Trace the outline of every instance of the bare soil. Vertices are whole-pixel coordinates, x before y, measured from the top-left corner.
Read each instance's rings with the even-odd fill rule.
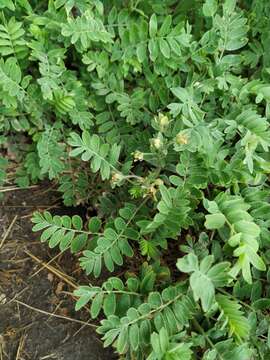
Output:
[[[48,209],[55,213],[71,213],[73,209],[64,209],[59,200],[59,196],[49,184],[43,184],[34,188],[24,190],[8,191],[0,202],[0,360],[45,360],[49,359],[64,360],[93,360],[114,359],[113,349],[103,349],[102,343],[93,329],[87,310],[74,312],[74,300],[71,295],[73,284],[85,284],[93,280],[86,278],[79,268],[77,258],[68,253],[59,256],[57,249],[53,251],[39,241],[39,234],[33,234],[31,230],[32,225],[30,221],[33,211]]]

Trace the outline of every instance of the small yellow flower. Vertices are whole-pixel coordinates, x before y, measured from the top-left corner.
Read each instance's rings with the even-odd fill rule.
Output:
[[[157,138],[153,138],[152,141],[153,148],[154,146],[156,149],[160,149],[162,147],[162,143],[161,139]]]
[[[111,183],[113,184],[118,182],[124,179],[124,176],[120,173],[116,173],[115,171],[112,175],[111,179]]]
[[[145,198],[147,196],[151,196],[156,202],[157,200],[156,196],[157,190],[153,184],[152,184],[146,188],[146,192],[143,197]]]
[[[185,134],[181,132],[179,132],[176,136],[176,142],[180,145],[184,145],[188,144],[188,136]]]
[[[137,150],[133,153],[134,161],[143,161],[144,158],[144,154],[141,152]]]
[[[163,185],[164,183],[162,179],[159,178],[155,180],[154,184],[157,186]]]

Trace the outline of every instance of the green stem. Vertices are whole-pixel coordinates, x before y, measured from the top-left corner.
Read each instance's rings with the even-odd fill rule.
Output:
[[[224,360],[224,359],[220,354],[217,349],[215,345],[209,337],[205,332],[204,330],[195,318],[194,319],[193,317],[192,322],[194,326],[205,338],[207,342],[208,342],[212,349],[214,349],[217,353],[218,357],[220,360]]]

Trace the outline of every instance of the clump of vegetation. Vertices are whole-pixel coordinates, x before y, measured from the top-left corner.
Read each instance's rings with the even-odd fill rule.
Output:
[[[89,283],[75,290],[77,311],[88,303],[91,317],[101,319],[98,329],[106,346],[112,345],[122,359],[173,360],[233,360],[268,359],[270,355],[270,291],[269,280],[270,246],[269,131],[270,107],[270,4],[268,0],[129,0],[48,0],[2,0],[0,34],[0,109],[1,143],[4,150],[8,143],[20,164],[16,177],[17,183],[23,187],[47,177],[55,181],[66,205],[89,204],[93,215],[85,225],[79,216],[53,216],[48,212],[33,214],[34,231],[42,231],[41,239],[50,246],[80,254],[80,265],[89,276]],[[114,274],[100,286],[93,286],[93,277],[99,277],[104,269]],[[4,182],[7,160],[0,160],[0,180]]]

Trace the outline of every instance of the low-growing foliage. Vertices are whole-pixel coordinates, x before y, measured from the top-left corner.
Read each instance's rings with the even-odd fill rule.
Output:
[[[41,231],[41,241],[48,243],[49,247],[78,254],[80,265],[89,277],[89,284],[80,285],[73,294],[77,297],[76,310],[88,305],[91,318],[101,320],[97,330],[106,346],[112,346],[122,359],[173,360],[245,360],[270,358],[270,270],[270,192],[269,188],[270,154],[270,4],[268,0],[103,0],[1,0],[0,5],[0,144],[5,152],[15,154],[19,164],[16,176],[17,185],[24,187],[46,178],[54,181],[67,206],[86,205],[92,216],[85,221],[79,216],[54,216],[49,212],[33,214],[34,231]],[[8,163],[4,158],[0,160],[0,183],[4,185]],[[95,278],[102,276],[104,283],[96,287]]]

